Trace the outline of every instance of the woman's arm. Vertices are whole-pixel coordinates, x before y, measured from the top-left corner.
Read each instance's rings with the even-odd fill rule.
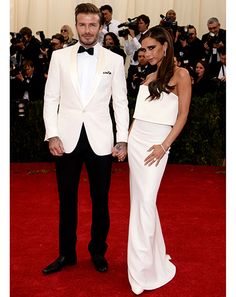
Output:
[[[179,104],[177,119],[171,131],[162,144],[166,150],[168,149],[178,136],[182,130],[187,120],[190,105],[191,97],[191,89],[192,91],[191,79],[188,71],[184,68],[180,68],[175,72],[176,78],[176,85]]]
[[[182,130],[187,120],[190,105],[191,97],[191,91],[192,89],[190,76],[188,72],[185,68],[179,68],[176,72],[173,81],[175,81],[177,92],[179,105],[177,119],[171,131],[163,142],[162,144],[155,144],[147,151],[151,152],[144,161],[146,165],[150,166],[153,164],[157,165],[161,159],[178,136]]]

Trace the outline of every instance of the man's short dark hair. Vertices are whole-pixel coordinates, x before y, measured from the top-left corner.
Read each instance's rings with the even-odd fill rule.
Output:
[[[75,21],[77,24],[77,16],[79,13],[90,14],[97,14],[99,17],[99,21],[101,26],[102,15],[99,9],[94,4],[90,3],[80,3],[82,4],[78,4],[75,9]]]
[[[25,35],[29,37],[33,36],[32,35],[32,30],[28,27],[24,27],[20,29],[19,33],[23,36],[25,36]]]
[[[111,14],[112,12],[113,11],[111,6],[109,5],[104,5],[100,7],[100,11],[108,10]]]
[[[54,35],[53,34],[52,39],[57,39],[61,42],[59,43],[64,43],[64,38],[62,34],[58,33]]]
[[[137,21],[143,20],[142,21],[149,26],[150,22],[150,18],[146,15],[142,14],[143,15],[139,15],[137,18]]]

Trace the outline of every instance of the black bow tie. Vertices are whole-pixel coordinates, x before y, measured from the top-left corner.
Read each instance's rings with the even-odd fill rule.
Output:
[[[78,54],[79,53],[87,52],[89,55],[93,55],[94,53],[94,48],[92,47],[87,49],[82,46],[80,46],[78,50]]]

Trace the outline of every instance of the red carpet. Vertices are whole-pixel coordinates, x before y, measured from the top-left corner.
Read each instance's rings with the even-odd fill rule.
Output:
[[[110,265],[109,272],[102,274],[94,270],[86,247],[89,240],[90,218],[90,200],[88,192],[88,184],[86,170],[82,174],[80,186],[78,241],[77,249],[78,253],[78,265],[66,268],[61,272],[47,276],[42,275],[41,269],[58,256],[57,242],[58,220],[58,204],[54,165],[50,163],[19,163],[11,165],[11,205],[11,297],[119,297],[134,296],[130,289],[127,277],[126,255],[129,205],[128,164],[114,163],[110,199],[111,226],[108,240],[109,246],[107,257]],[[169,165],[167,168],[160,191],[158,202],[158,207],[168,253],[177,267],[176,277],[168,284],[163,287],[153,291],[146,291],[140,296],[175,297],[225,297],[225,175],[222,167],[180,165]]]

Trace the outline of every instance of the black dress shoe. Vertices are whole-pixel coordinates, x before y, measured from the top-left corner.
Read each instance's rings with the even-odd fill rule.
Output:
[[[102,272],[106,272],[108,269],[108,263],[104,256],[100,255],[93,255],[92,258],[93,263],[97,271]]]
[[[45,274],[49,274],[57,272],[61,270],[64,266],[70,265],[74,265],[78,262],[77,261],[76,259],[70,260],[63,256],[60,256],[53,262],[43,269],[42,272]]]

